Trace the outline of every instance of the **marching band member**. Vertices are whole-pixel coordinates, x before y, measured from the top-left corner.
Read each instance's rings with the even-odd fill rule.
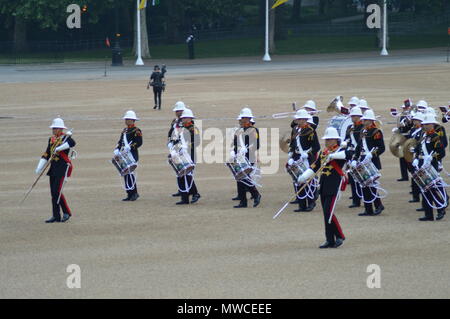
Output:
[[[360,142],[357,146],[354,155],[357,161],[372,161],[375,166],[378,170],[381,170],[381,162],[379,157],[385,150],[385,146],[382,131],[375,125],[376,118],[374,112],[371,110],[367,110],[363,115],[362,119],[364,124],[364,128],[361,133],[361,138]],[[377,189],[374,187],[362,187],[365,211],[358,216],[370,216],[379,214],[385,209],[377,193]],[[352,166],[356,166],[356,161],[352,161]],[[372,203],[374,203],[375,211],[373,209]]]
[[[138,119],[135,112],[130,110],[125,113],[123,119],[125,122],[126,127],[122,130],[121,134],[114,151],[114,155],[117,156],[120,154],[121,150],[131,153],[132,156],[137,163],[139,161],[139,157],[138,148],[142,145],[143,141],[142,133],[140,129],[135,126],[135,122],[140,119]],[[134,201],[138,199],[139,195],[137,189],[137,183],[135,174],[133,172],[124,176],[125,188],[128,196],[121,201]]]
[[[185,108],[185,109],[180,117],[182,122],[182,126],[180,134],[180,139],[174,143],[181,143],[181,151],[187,153],[194,164],[195,164],[195,149],[199,142],[199,132],[194,123],[194,119],[195,117],[191,109]],[[197,202],[201,197],[198,191],[194,180],[193,171],[184,176],[178,177],[177,176],[179,191],[181,194],[181,201],[177,202],[176,205],[183,205],[191,203],[192,204]],[[192,199],[189,203],[189,196],[192,195]]]
[[[179,139],[179,133],[182,127],[181,115],[186,108],[185,103],[181,101],[179,101],[174,104],[173,110],[175,113],[175,118],[172,120],[168,134],[168,140],[169,144],[172,143],[172,144]],[[181,192],[179,190],[178,192],[171,195],[175,197],[181,196]]]
[[[234,136],[233,143],[234,147],[230,154],[232,159],[240,157],[245,157],[252,166],[257,162],[257,151],[259,148],[259,130],[250,123],[253,116],[251,109],[247,108],[242,109],[238,118],[241,128],[237,130]],[[252,181],[237,181],[238,195],[240,203],[233,208],[243,208],[247,207],[247,192],[250,192],[254,201],[253,207],[257,207],[259,204],[261,199],[261,195]]]
[[[297,126],[295,134],[290,144],[290,151],[288,154],[288,164],[291,164],[295,161],[302,160],[307,167],[316,160],[317,154],[320,150],[320,144],[315,129],[307,122],[311,119],[311,115],[305,110],[300,109],[294,116],[294,120]],[[294,184],[294,188],[298,198],[299,208],[294,212],[308,212],[314,210],[315,204],[315,188],[309,195],[306,189],[298,194],[298,188],[302,186],[298,184]],[[311,197],[312,193],[314,196]]]
[[[403,110],[398,119],[397,127],[392,130],[393,133],[398,133],[404,136],[408,136],[413,126],[413,122],[410,115],[411,110],[410,110],[412,103],[410,99],[404,101],[402,108]],[[401,174],[401,178],[396,181],[409,181],[408,172],[408,168],[407,163],[404,157],[400,157],[399,160],[400,170]]]
[[[312,179],[321,170],[320,183],[320,196],[324,217],[326,241],[319,248],[336,248],[342,245],[345,238],[340,225],[334,213],[335,206],[339,196],[338,195],[345,185],[345,175],[343,169],[345,162],[351,158],[351,153],[340,149],[339,147],[340,141],[340,136],[334,127],[328,127],[325,132],[324,136],[321,138],[325,140],[325,149],[319,153],[318,157],[311,165],[298,179],[298,184],[303,184]]]
[[[426,114],[422,123],[424,132],[422,137],[414,152],[415,158],[412,164],[415,169],[426,168],[432,165],[439,173],[440,169],[440,163],[445,156],[445,148],[440,137],[435,130],[435,125],[439,125],[433,114]],[[433,209],[431,205],[444,206],[437,209],[438,213],[436,219],[439,220],[445,216],[445,209],[448,204],[448,197],[444,188],[439,186],[438,189],[432,188],[423,193],[423,205],[426,215],[418,219],[421,221],[434,221]],[[443,199],[441,195],[445,195]],[[436,197],[440,197],[437,201]]]
[[[234,200],[236,200],[234,201],[240,200],[239,195],[239,184],[237,184],[237,195],[231,199]],[[250,122],[252,127],[255,127],[256,131],[258,129],[255,126],[256,122],[253,117],[252,119],[251,117]],[[240,128],[243,128],[243,124],[242,119],[240,116],[237,119],[239,120],[239,124]],[[254,199],[252,195],[251,198],[252,199]]]
[[[62,192],[63,185],[67,178],[71,176],[73,166],[72,165],[69,155],[70,148],[74,147],[76,143],[72,138],[70,132],[64,134],[62,130],[67,129],[62,118],[55,118],[50,126],[53,135],[49,138],[47,147],[41,158],[35,171],[37,174],[41,174],[46,166],[48,161],[50,161],[50,168],[47,174],[49,176],[52,201],[52,208],[53,216],[49,219],[45,223],[63,222],[67,221],[72,216],[71,211]],[[63,216],[61,219],[60,210],[62,208]]]
[[[316,107],[316,103],[312,100],[308,100],[303,107],[311,116],[311,119],[312,123],[310,123],[312,128],[315,130],[317,130],[319,123],[319,117],[317,116],[318,112]]]
[[[413,125],[407,137],[412,138],[418,141],[420,141],[421,138],[423,133],[422,124],[423,119],[424,121],[424,114],[421,112],[415,112],[415,113],[412,118],[412,123]],[[419,187],[413,179],[411,179],[411,189],[412,199],[408,201],[411,203],[420,202],[420,189]],[[408,163],[408,169],[412,175],[414,173],[414,169],[412,165],[412,163]]]
[[[353,107],[350,112],[350,116],[352,120],[352,124],[347,128],[345,140],[347,144],[347,150],[353,152],[357,149],[356,148],[360,141],[361,137],[361,132],[364,126],[361,120],[363,115],[361,109],[358,107]],[[360,207],[360,198],[358,195],[357,188],[360,189],[360,185],[355,182],[351,174],[348,175],[352,194],[352,203],[348,208]],[[358,193],[361,194],[361,189]]]

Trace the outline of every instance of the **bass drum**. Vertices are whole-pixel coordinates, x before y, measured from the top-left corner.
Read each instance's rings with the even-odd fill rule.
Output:
[[[415,148],[417,146],[418,142],[416,139],[412,138],[406,140],[403,146],[403,154],[405,159],[408,163],[412,163],[412,162],[414,158],[414,154],[411,150],[411,148]]]
[[[282,135],[279,141],[279,145],[281,150],[286,153],[290,152],[289,151],[289,147],[291,140],[291,132],[286,132],[286,133]]]
[[[344,116],[338,115],[340,116],[335,116],[331,118],[329,122],[329,126],[335,127],[341,137],[341,140],[344,140],[346,135],[347,128],[352,124],[352,120],[350,116]]]
[[[407,140],[405,136],[397,132],[392,135],[389,143],[389,147],[391,152],[395,157],[400,158],[404,157],[404,153],[403,146],[406,141]]]

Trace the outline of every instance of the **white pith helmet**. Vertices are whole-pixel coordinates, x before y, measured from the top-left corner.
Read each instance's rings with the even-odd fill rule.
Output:
[[[253,115],[251,109],[246,107],[247,108],[243,108],[240,113],[238,117],[238,119],[247,118],[253,118]]]
[[[369,110],[365,111],[362,118],[360,119],[365,120],[370,120],[375,121],[376,119],[374,112],[372,110]]]
[[[357,106],[359,105],[359,101],[360,101],[358,97],[355,96],[353,97],[348,101],[348,105],[352,105]]]
[[[135,112],[131,110],[130,110],[126,112],[123,118],[123,119],[127,119],[136,120],[136,121],[139,120],[137,117]]]
[[[362,118],[363,114],[362,111],[360,107],[353,107],[350,111],[349,117],[350,116],[361,116]]]
[[[310,109],[317,110],[316,105],[316,104],[313,100],[309,100],[305,103],[306,104],[302,106],[305,108],[309,108]]]
[[[294,119],[305,119],[307,120],[311,119],[311,115],[304,109],[299,109],[301,110],[298,110],[294,116]]]
[[[417,107],[421,109],[425,109],[428,108],[428,103],[424,100],[420,100],[416,105]]]
[[[367,101],[364,99],[360,99],[359,102],[359,106],[362,110],[366,109],[366,110],[371,108],[368,105]]]
[[[51,128],[56,128],[67,129],[67,126],[66,128],[63,120],[63,119],[58,117],[58,118],[53,119],[51,126],[48,127]]]
[[[328,139],[338,139],[340,140],[341,138],[336,129],[337,128],[332,127],[328,127],[325,131],[324,136],[322,138],[323,140]]]
[[[182,118],[195,118],[195,117],[191,109],[186,108],[183,112],[181,116],[179,117]]]
[[[440,124],[436,121],[436,117],[434,115],[430,114],[426,114],[425,113],[424,118],[422,122],[422,125],[429,124]]]
[[[184,111],[186,108],[186,106],[184,102],[180,101],[179,101],[175,103],[173,110],[175,112],[180,111]]]

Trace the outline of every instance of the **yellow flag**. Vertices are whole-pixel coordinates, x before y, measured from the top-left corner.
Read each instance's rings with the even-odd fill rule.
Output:
[[[141,10],[145,8],[146,8],[147,4],[147,0],[141,0],[139,7],[139,10]]]
[[[273,4],[274,5],[270,8],[273,9],[284,3],[288,1],[289,0],[278,0]]]

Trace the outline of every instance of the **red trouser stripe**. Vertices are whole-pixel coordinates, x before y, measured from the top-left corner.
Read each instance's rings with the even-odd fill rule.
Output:
[[[334,213],[333,212],[332,220],[332,221],[337,229],[337,230],[339,233],[341,238],[344,239],[345,239],[345,237],[342,231],[342,229]],[[334,210],[336,202],[337,196],[333,196],[332,202],[330,206],[330,215]]]

